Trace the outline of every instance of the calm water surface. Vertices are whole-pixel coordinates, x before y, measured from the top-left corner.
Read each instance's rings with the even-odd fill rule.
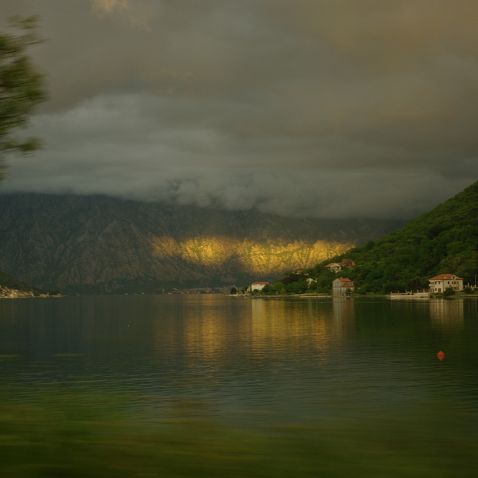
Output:
[[[478,301],[470,299],[394,302],[376,299],[333,300],[317,299],[250,299],[218,296],[125,296],[117,297],[90,297],[0,302],[0,476],[24,477],[89,476],[222,476],[285,476],[478,477]],[[447,353],[442,363],[435,356],[440,349]]]

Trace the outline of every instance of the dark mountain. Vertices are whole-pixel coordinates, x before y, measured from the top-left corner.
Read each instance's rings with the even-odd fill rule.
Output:
[[[356,262],[356,268],[344,270],[336,275],[324,269],[324,262],[307,272],[317,280],[319,290],[330,290],[332,279],[338,275],[345,275],[355,280],[356,286],[360,292],[385,292],[423,288],[428,286],[428,278],[439,273],[453,273],[464,278],[466,283],[474,283],[478,269],[478,181],[460,193],[443,203],[428,213],[410,222],[400,229],[375,242],[370,242],[332,259],[333,262],[338,262],[347,257]],[[304,276],[292,275],[283,279],[289,289],[297,290],[301,288],[298,283],[304,284],[305,280]]]
[[[96,292],[151,291],[163,288],[209,286],[241,284],[255,278],[271,278],[279,276],[288,270],[307,267],[386,233],[399,225],[397,221],[292,219],[251,211],[227,211],[150,203],[99,196],[28,194],[0,195],[0,268],[22,281],[44,289],[57,289],[69,292]]]

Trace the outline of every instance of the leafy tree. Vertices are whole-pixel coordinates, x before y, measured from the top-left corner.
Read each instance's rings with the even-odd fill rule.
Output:
[[[13,134],[20,128],[25,127],[35,107],[45,99],[44,81],[43,76],[34,66],[28,53],[30,47],[40,42],[35,33],[36,19],[33,17],[21,19],[17,18],[12,20],[13,33],[0,33],[0,154],[7,151],[30,152],[39,146],[38,140],[34,138],[18,138]]]
[[[269,284],[265,286],[262,292],[265,294],[279,295],[287,293],[286,292],[285,286],[280,282],[274,282],[276,283]]]
[[[446,289],[445,290],[443,293],[443,297],[450,297],[454,295],[455,295],[455,291],[450,287]]]
[[[295,294],[299,294],[304,292],[308,290],[308,285],[306,281],[303,279],[301,279],[295,282],[291,282],[286,285],[286,291],[289,293]]]

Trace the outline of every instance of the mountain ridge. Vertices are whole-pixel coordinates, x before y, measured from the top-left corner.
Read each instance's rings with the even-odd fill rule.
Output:
[[[357,244],[365,242],[397,227],[400,221],[357,219],[344,220],[294,219],[252,211],[226,211],[210,208],[168,205],[101,196],[60,195],[30,193],[0,194],[0,267],[20,280],[43,289],[55,289],[70,292],[102,292],[153,291],[173,287],[217,286],[246,282],[255,278],[272,278],[294,268],[307,267],[327,257],[334,256]]]

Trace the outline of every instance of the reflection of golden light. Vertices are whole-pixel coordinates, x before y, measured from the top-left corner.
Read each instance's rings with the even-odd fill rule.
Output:
[[[341,297],[333,297],[333,310],[335,333],[337,337],[344,338],[350,335],[355,329],[355,304],[353,298]]]
[[[345,252],[352,247],[352,244],[329,241],[317,241],[313,242],[301,241],[267,241],[257,242],[246,239],[241,240],[224,236],[199,236],[181,241],[168,236],[158,236],[153,239],[152,244],[153,252],[156,257],[177,257],[192,263],[204,266],[221,266],[232,260],[237,261],[246,272],[259,275],[276,274],[292,269],[310,267],[326,259]]]
[[[244,316],[243,299],[232,299],[228,297],[212,295],[200,295],[196,296],[189,296],[184,298],[184,306],[181,310],[182,324],[182,341],[188,353],[194,361],[198,358],[208,360],[219,360],[225,356],[241,336],[237,319]]]
[[[355,312],[354,313],[355,305],[353,298],[343,297],[334,297],[332,302],[333,308],[334,320],[339,321],[353,319]]]
[[[234,314],[230,315],[231,310],[226,306],[228,298],[223,301],[219,297],[215,296],[202,295],[194,298],[188,298],[186,302],[194,302],[182,310],[184,321],[184,343],[189,354],[196,359],[198,358],[209,360],[219,359],[228,351],[229,340],[237,340],[237,334],[231,333],[229,329],[235,327]]]
[[[211,358],[220,354],[224,347],[224,331],[223,322],[210,317],[200,317],[188,321],[185,333],[185,341],[187,345],[188,352],[195,356],[199,356],[202,358]]]
[[[195,365],[204,362],[217,365],[227,362],[228,357],[240,354],[258,361],[276,359],[282,356],[300,356],[306,349],[313,352],[319,362],[327,361],[331,350],[350,336],[354,329],[354,306],[352,300],[338,304],[310,299],[292,301],[288,300],[237,298],[213,295],[196,295],[171,298],[171,304],[176,304],[177,317],[169,322],[158,321],[158,342],[163,344],[165,336],[171,338],[170,347],[184,348],[189,362]],[[170,327],[165,335],[165,325]]]
[[[296,303],[280,300],[254,299],[251,302],[252,311],[250,332],[253,352],[260,356],[264,350],[272,349],[278,353],[296,351],[301,350],[306,343],[320,351],[322,358],[327,355],[333,332],[333,325],[323,306],[316,306],[319,304],[312,302],[307,303],[303,302]]]
[[[464,324],[464,299],[458,299],[448,300],[442,299],[432,299],[430,302],[430,317],[432,321],[432,324],[440,327],[451,328],[462,328]]]

